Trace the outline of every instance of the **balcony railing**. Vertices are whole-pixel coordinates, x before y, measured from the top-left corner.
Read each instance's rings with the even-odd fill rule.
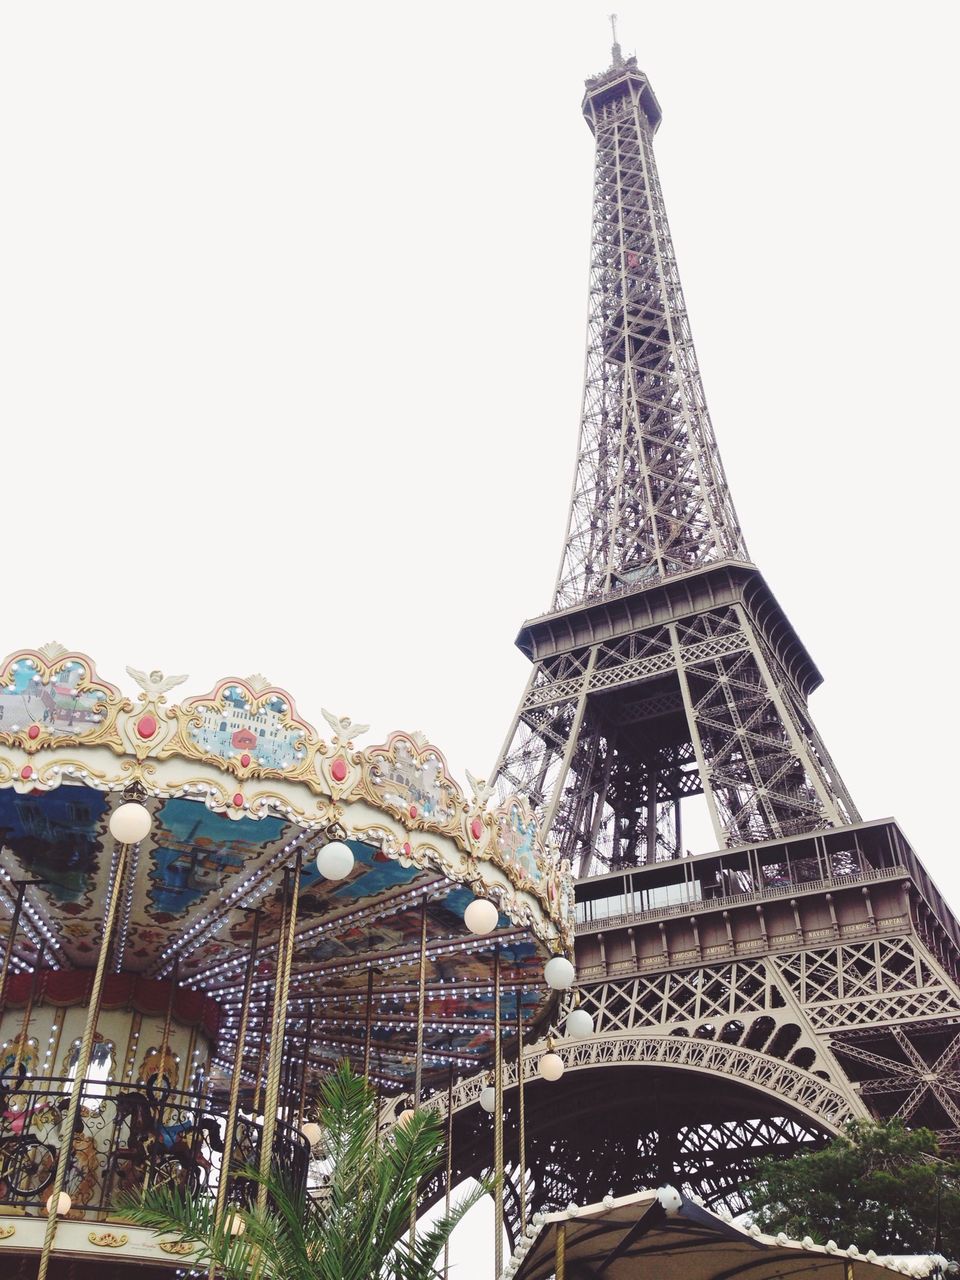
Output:
[[[605,916],[576,922],[575,931],[578,935],[650,921],[680,916],[700,915],[706,912],[768,900],[790,898],[803,893],[834,890],[860,883],[908,878],[909,873],[905,867],[896,865],[842,875],[766,886],[733,894],[697,898],[660,907]]]
[[[670,951],[666,956],[662,953],[577,965],[577,977],[580,982],[597,979],[648,973],[659,973],[669,969],[693,967],[718,961],[757,957],[765,954],[796,950],[800,946],[821,945],[834,941],[841,942],[849,939],[872,935],[899,934],[910,927],[909,915],[878,919],[872,924],[866,921],[838,925],[837,929],[827,928],[775,936],[726,942],[704,947]]]

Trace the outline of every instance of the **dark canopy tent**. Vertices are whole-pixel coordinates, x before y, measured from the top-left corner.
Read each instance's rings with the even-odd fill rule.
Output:
[[[827,1247],[765,1235],[754,1229],[743,1229],[667,1189],[665,1193],[645,1191],[577,1209],[537,1217],[505,1270],[505,1280],[634,1280],[889,1280],[892,1274],[927,1277],[945,1260],[935,1257],[906,1260],[865,1255],[854,1247],[840,1248],[831,1241]],[[679,1208],[664,1208],[660,1199],[679,1202]]]

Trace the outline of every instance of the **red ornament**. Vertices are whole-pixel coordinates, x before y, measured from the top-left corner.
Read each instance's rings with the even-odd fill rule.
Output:
[[[338,757],[333,760],[330,770],[331,775],[337,783],[342,783],[345,779],[347,775],[347,766],[342,757]]]
[[[29,765],[24,765],[20,772],[21,779],[26,780],[30,778],[33,774],[33,768]]]
[[[410,819],[416,819],[418,810],[416,805],[410,805],[408,811]]]
[[[479,818],[474,818],[471,823],[471,833],[474,839],[475,840],[479,841],[481,837],[483,829],[482,824]]]
[[[151,715],[147,714],[140,717],[136,725],[136,729],[139,736],[144,740],[148,740],[156,734],[158,726],[156,719]]]
[[[36,724],[32,724],[29,728],[27,732],[29,739],[34,740],[40,735],[40,727]]]
[[[239,808],[243,806],[244,802],[244,798],[242,793],[236,793],[233,797],[233,805]]]
[[[240,757],[240,762],[242,767],[246,768],[251,763],[251,756],[247,753],[243,753]]]
[[[405,842],[402,847],[402,851],[405,856],[409,856],[411,852],[411,846],[409,842]]]

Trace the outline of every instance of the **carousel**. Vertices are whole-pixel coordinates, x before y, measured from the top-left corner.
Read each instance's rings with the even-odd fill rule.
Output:
[[[0,1195],[0,1275],[83,1280],[136,1265],[157,1276],[189,1271],[189,1247],[126,1223],[122,1207],[140,1187],[168,1183],[213,1199],[221,1215],[257,1192],[239,1171],[277,1166],[310,1194],[313,1101],[322,1075],[345,1058],[366,1075],[381,1098],[385,1125],[404,1108],[438,1107],[463,1077],[478,1081],[478,1101],[502,1125],[503,1028],[507,1020],[518,1045],[538,1043],[556,1012],[557,992],[571,986],[572,878],[541,839],[536,817],[520,796],[494,802],[488,785],[469,776],[466,792],[450,775],[444,757],[421,733],[393,732],[384,743],[357,746],[369,728],[323,710],[323,732],[301,717],[291,695],[260,676],[221,679],[212,691],[177,702],[169,696],[187,677],[127,669],[135,695],[102,680],[88,656],[49,645],[13,654],[0,667]],[[502,1216],[502,1139],[490,1151]]]

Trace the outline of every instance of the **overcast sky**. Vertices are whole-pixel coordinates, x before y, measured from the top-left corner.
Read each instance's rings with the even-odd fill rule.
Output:
[[[575,452],[584,338],[592,148],[579,108],[583,79],[608,65],[607,3],[218,3],[2,5],[0,9],[0,352],[7,585],[0,651],[56,639],[94,655],[102,674],[129,689],[124,664],[191,674],[184,692],[201,693],[220,676],[261,671],[293,693],[302,714],[316,724],[322,705],[387,731],[423,727],[461,773],[490,770],[525,680],[527,663],[511,644],[520,621],[547,608],[558,563]],[[861,2],[789,4],[672,0],[621,7],[621,42],[649,74],[665,113],[656,149],[708,401],[749,548],[825,675],[811,710],[865,818],[895,815],[948,898],[960,906],[956,848],[956,341],[957,253],[955,5]],[[475,1250],[457,1275],[489,1277]]]

